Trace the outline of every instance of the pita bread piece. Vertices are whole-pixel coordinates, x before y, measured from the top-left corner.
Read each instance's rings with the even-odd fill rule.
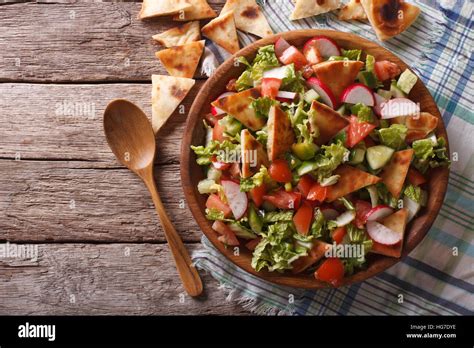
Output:
[[[382,219],[380,222],[381,223],[393,231],[402,236],[401,240],[402,241],[394,245],[384,245],[373,241],[371,252],[397,258],[401,256],[402,249],[408,214],[407,209],[403,208],[396,212]]]
[[[173,20],[178,21],[198,20],[199,19],[213,18],[217,16],[216,12],[210,7],[206,0],[187,0],[191,6],[183,11],[173,16]]]
[[[270,109],[267,124],[268,131],[267,152],[270,160],[273,161],[282,155],[290,149],[292,144],[296,141],[289,117],[279,106],[272,106]]]
[[[371,24],[374,29],[377,36],[382,42],[394,36],[399,34],[405,30],[415,21],[421,11],[417,6],[407,3],[402,0],[361,0],[362,5]]]
[[[408,149],[406,150],[398,151],[394,153],[391,159],[389,164],[384,168],[381,174],[382,182],[386,185],[388,190],[394,197],[398,199],[404,184],[405,180],[412,158],[414,151],[413,149]]]
[[[413,116],[405,117],[406,119],[405,124],[407,128],[407,132],[406,141],[410,143],[416,140],[422,139],[426,137],[430,133],[436,129],[438,124],[438,118],[427,112],[422,112],[417,116]]]
[[[255,0],[227,0],[221,12],[223,14],[234,10],[234,18],[237,29],[253,34],[262,38],[274,34],[260,8],[257,4]]]
[[[258,88],[252,88],[214,101],[211,104],[216,107],[221,109],[238,120],[248,128],[254,131],[261,129],[266,123],[266,119],[257,116],[254,110],[251,106],[252,99],[256,99],[262,96]]]
[[[193,79],[160,75],[152,75],[152,125],[155,133],[160,129],[192,88],[195,82]]]
[[[241,149],[242,173],[242,177],[246,178],[251,176],[260,170],[261,165],[268,167],[269,165],[269,161],[263,145],[253,137],[251,133],[247,129],[241,130]]]
[[[337,183],[331,186],[328,186],[327,201],[331,202],[350,193],[358,190],[364,187],[378,183],[382,179],[378,177],[358,169],[349,165],[342,164],[332,173],[335,175],[340,175]]]
[[[173,14],[191,7],[188,0],[143,0],[142,6],[138,16],[139,19],[143,19],[155,17],[160,16],[164,16]]]
[[[290,17],[291,20],[295,20],[304,18],[314,16],[334,10],[340,7],[340,0],[295,0],[295,7]]]
[[[200,31],[199,21],[194,21],[170,29],[166,31],[159,34],[154,35],[151,37],[163,46],[167,47],[180,46],[192,42],[200,40],[201,36]]]
[[[328,106],[317,101],[313,101],[311,108],[310,117],[309,121],[311,126],[318,129],[319,133],[315,140],[316,144],[320,145],[325,144],[330,140],[341,130],[349,124],[348,120],[332,109]]]
[[[232,54],[236,53],[240,48],[233,14],[233,10],[214,19],[201,29],[202,34],[222,47],[227,51]]]
[[[362,5],[360,0],[350,0],[347,4],[342,7],[339,13],[338,18],[341,20],[363,20],[367,19],[367,16]]]
[[[292,273],[295,274],[302,272],[311,266],[324,257],[326,250],[331,247],[331,245],[319,240],[314,240],[312,248],[307,256],[300,257],[292,263]]]
[[[170,75],[178,77],[183,77],[192,78],[199,63],[205,44],[205,40],[189,43],[182,46],[178,46],[156,52],[155,55],[159,59]]]
[[[344,89],[354,82],[359,72],[364,65],[364,63],[360,61],[328,61],[313,65],[313,69],[319,79],[330,88],[336,98],[339,99]]]

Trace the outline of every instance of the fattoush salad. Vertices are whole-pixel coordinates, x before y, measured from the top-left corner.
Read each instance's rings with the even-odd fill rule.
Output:
[[[313,272],[316,279],[338,286],[344,279],[367,266],[367,253],[376,253],[392,257],[400,257],[407,223],[422,209],[428,199],[425,184],[431,168],[450,165],[444,138],[434,135],[439,121],[436,116],[420,110],[420,106],[408,97],[418,78],[408,69],[403,71],[393,62],[378,59],[358,49],[343,49],[325,35],[312,38],[300,50],[280,37],[274,44],[259,48],[252,63],[241,57],[237,60],[246,67],[241,75],[229,81],[225,92],[212,102],[204,121],[207,132],[206,144],[192,147],[198,164],[206,169],[206,178],[198,183],[198,191],[207,196],[206,213],[220,241],[229,247],[243,246],[252,252],[251,266],[256,270],[303,272]]]

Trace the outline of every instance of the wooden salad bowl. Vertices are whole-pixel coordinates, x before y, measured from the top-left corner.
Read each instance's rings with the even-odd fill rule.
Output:
[[[206,195],[201,195],[197,189],[198,182],[204,178],[204,171],[196,162],[196,156],[189,146],[205,144],[205,130],[202,123],[204,115],[210,112],[210,103],[225,91],[225,86],[230,79],[238,77],[246,68],[243,64],[238,65],[234,64],[236,57],[245,56],[250,62],[255,56],[258,48],[275,42],[278,37],[282,37],[290,43],[300,48],[307,40],[316,35],[324,35],[330,37],[341,47],[347,49],[361,49],[366,53],[373,55],[378,60],[388,60],[397,64],[404,70],[408,65],[391,52],[375,43],[354,34],[328,30],[311,29],[286,32],[271,36],[260,40],[242,49],[222,64],[202,87],[191,107],[187,121],[182,141],[180,165],[182,185],[186,199],[192,213],[203,232],[216,248],[237,266],[258,277],[274,283],[300,288],[317,289],[330,287],[332,285],[315,279],[313,274],[293,274],[289,271],[283,273],[263,271],[257,272],[251,267],[251,252],[244,247],[240,247],[240,254],[236,256],[232,247],[227,248],[217,239],[218,235],[211,227],[212,223],[205,218],[205,207]],[[428,199],[427,206],[421,210],[418,216],[407,225],[402,253],[402,257],[406,256],[421,242],[433,223],[442,205],[447,188],[449,169],[444,167],[431,170],[428,180]],[[401,259],[370,253],[367,255],[368,267],[344,279],[342,286],[362,281],[376,275],[397,263]],[[439,118],[438,127],[436,131],[437,136],[443,136],[448,143],[446,130],[440,113],[432,97],[422,81],[418,79],[409,96],[414,102],[419,102],[422,110],[430,113]]]

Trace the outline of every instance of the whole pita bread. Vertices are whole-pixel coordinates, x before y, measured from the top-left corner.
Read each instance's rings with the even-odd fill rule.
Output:
[[[354,82],[360,70],[364,65],[364,63],[360,61],[325,61],[327,62],[320,63],[313,66],[313,69],[319,79],[330,88],[336,98],[339,99],[344,89]]]
[[[402,0],[360,0],[368,17],[369,21],[374,29],[378,38],[382,41],[384,41],[394,36],[399,34],[405,30],[415,21],[421,11],[417,6],[407,3]]]
[[[186,44],[192,42],[200,40],[201,36],[200,31],[199,21],[193,21],[170,29],[161,33],[152,36],[152,38],[163,46],[168,47],[178,46]]]
[[[177,107],[189,92],[195,83],[195,80],[187,78],[159,75],[152,75],[152,125],[155,133],[161,128]]]
[[[367,19],[367,16],[361,3],[361,0],[350,0],[347,4],[342,7],[339,13],[338,18],[341,20],[363,20]]]
[[[260,8],[257,4],[255,0],[227,0],[221,12],[221,15],[230,11],[234,11],[234,17],[236,28],[243,31],[256,35],[262,38],[274,34]]]
[[[295,8],[290,17],[291,20],[295,20],[304,18],[314,16],[334,10],[339,8],[340,4],[340,0],[296,0],[295,4]]]
[[[191,7],[184,10],[185,11],[180,11],[180,13],[173,16],[173,20],[178,21],[182,21],[195,20],[200,19],[213,18],[217,16],[216,12],[210,7],[206,0],[187,0],[191,6]]]
[[[205,44],[205,40],[200,40],[202,41],[193,42],[180,46],[176,46],[171,48],[159,51],[155,53],[156,56],[161,62],[170,75],[178,77],[184,77],[191,78],[193,77],[200,60]]]
[[[201,29],[202,34],[222,47],[227,51],[232,54],[236,53],[240,49],[234,18],[233,11],[230,11],[214,19]]]
[[[152,17],[171,15],[184,10],[191,7],[188,0],[143,0],[142,6],[138,16],[139,19],[151,18]]]

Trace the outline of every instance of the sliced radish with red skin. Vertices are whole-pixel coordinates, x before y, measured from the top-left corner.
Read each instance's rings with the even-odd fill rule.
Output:
[[[341,227],[346,225],[353,221],[355,219],[356,215],[355,211],[351,210],[348,210],[337,217],[335,220],[337,227]]]
[[[226,198],[234,216],[237,220],[244,216],[247,209],[248,201],[247,196],[245,192],[240,191],[240,185],[234,181],[226,180],[222,180],[221,183],[223,187]]]
[[[279,61],[284,64],[288,65],[293,63],[296,70],[299,70],[305,67],[308,63],[304,55],[294,46],[291,46],[285,50],[280,57],[278,57]]]
[[[330,88],[317,78],[313,77],[312,77],[307,80],[307,84],[308,84],[310,88],[314,89],[318,94],[324,103],[333,109],[339,104],[337,100],[330,89]]]
[[[384,103],[381,109],[381,119],[389,119],[397,117],[406,116],[410,116],[419,115],[420,111],[420,106],[416,103],[409,99],[405,98],[394,98]]]
[[[289,100],[294,100],[297,94],[297,93],[286,91],[278,91],[277,98],[279,98]]]
[[[368,221],[366,227],[367,225],[367,231],[370,237],[376,242],[385,245],[394,245],[400,242],[402,238],[402,234],[400,234],[392,230],[380,223],[376,221]]]
[[[307,41],[304,47],[303,51],[308,50],[312,47],[315,47],[321,56],[325,58],[328,58],[332,56],[341,56],[341,51],[336,42],[331,39],[327,37],[322,35],[318,35]]]
[[[376,114],[376,115],[380,117],[382,114],[382,110],[381,112],[384,103],[388,100],[386,99],[378,94],[379,93],[374,93],[375,103],[374,107],[374,111]]]
[[[376,221],[381,219],[390,215],[394,212],[394,209],[386,205],[378,205],[370,210],[365,217],[367,222],[368,221]]]
[[[332,208],[321,208],[321,211],[323,215],[326,220],[333,220],[337,218],[340,214],[338,211]]]
[[[324,59],[318,49],[318,45],[316,41],[317,40],[309,40],[305,45],[303,49],[303,53],[310,64],[317,64],[323,61],[324,61]]]
[[[345,103],[355,104],[360,103],[369,106],[375,106],[375,99],[372,91],[368,87],[363,84],[359,83],[354,83],[345,89],[342,94],[341,101]]]
[[[418,203],[405,196],[403,199],[403,206],[408,210],[407,221],[407,222],[411,221],[421,208],[421,205]]]
[[[222,109],[215,107],[211,105],[211,111],[212,115],[217,116],[223,114],[225,114],[225,110],[224,112]],[[235,94],[235,92],[226,92],[222,94],[215,100],[218,100],[225,97]]]
[[[282,80],[287,77],[288,68],[285,64],[285,66],[283,66],[271,69],[263,72],[263,78],[276,78]]]
[[[275,48],[274,46],[275,54],[278,58],[279,57],[282,55],[285,50],[291,46],[287,41],[280,37],[275,43]]]

